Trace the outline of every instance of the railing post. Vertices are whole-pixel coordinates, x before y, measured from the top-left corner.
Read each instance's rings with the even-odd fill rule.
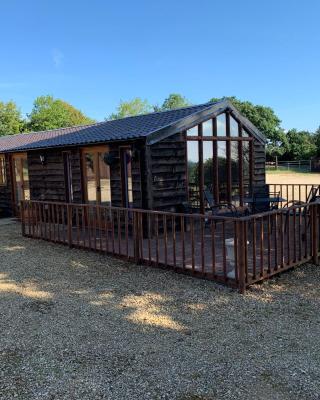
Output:
[[[139,263],[140,259],[140,246],[139,239],[140,241],[139,229],[138,218],[139,216],[137,212],[135,211],[133,211],[133,230],[134,250],[134,259],[135,263]]]
[[[67,234],[68,244],[71,249],[72,246],[72,206],[71,204],[67,204]]]
[[[318,217],[318,204],[312,204],[311,207],[311,214],[312,234],[312,257],[313,263],[317,265],[319,260],[318,255],[318,225],[317,221]]]
[[[25,236],[25,214],[24,205],[24,201],[21,201],[21,213],[20,211],[21,219],[21,223],[22,235]]]
[[[246,289],[245,263],[246,258],[245,249],[246,243],[244,227],[245,227],[245,222],[241,220],[237,220],[239,221],[236,221],[236,225],[238,241],[238,248],[237,255],[238,263],[237,267],[238,269],[239,291],[242,294],[244,294]]]

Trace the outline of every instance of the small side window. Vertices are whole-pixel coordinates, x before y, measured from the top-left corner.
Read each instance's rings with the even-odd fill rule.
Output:
[[[4,155],[0,155],[0,185],[3,186],[7,184],[6,168],[6,164],[5,157]]]

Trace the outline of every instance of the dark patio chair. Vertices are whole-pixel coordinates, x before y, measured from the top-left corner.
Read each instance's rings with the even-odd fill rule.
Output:
[[[213,215],[238,217],[245,216],[249,214],[249,210],[247,206],[235,206],[234,204],[225,202],[215,203],[211,190],[205,189],[204,192],[204,197]]]

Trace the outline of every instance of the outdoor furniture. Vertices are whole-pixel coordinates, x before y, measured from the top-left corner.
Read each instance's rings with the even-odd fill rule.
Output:
[[[252,213],[256,213],[270,211],[275,210],[279,208],[279,203],[285,202],[287,200],[284,198],[280,197],[280,192],[271,192],[269,193],[255,193],[252,197],[248,197],[244,198],[244,203],[251,205],[251,209]]]
[[[244,216],[249,214],[249,212],[248,207],[244,206],[236,206],[232,204],[225,202],[215,203],[211,190],[205,189],[204,192],[204,197],[209,207],[212,212],[212,215],[226,216],[239,217]]]

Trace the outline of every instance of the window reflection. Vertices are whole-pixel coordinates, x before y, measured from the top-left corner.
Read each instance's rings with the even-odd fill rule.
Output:
[[[97,195],[96,174],[96,170],[94,160],[94,154],[92,153],[85,153],[85,167],[87,186],[87,199],[88,203],[96,203],[97,199]]]
[[[226,114],[224,113],[219,115],[218,115],[216,119],[217,121],[217,136],[226,136]]]
[[[187,169],[188,175],[189,197],[189,201],[192,208],[199,208],[200,199],[199,186],[199,162],[198,141],[188,141],[187,144],[188,164]]]
[[[187,136],[198,136],[198,126],[196,126],[192,128],[187,130]]]
[[[212,130],[212,121],[211,119],[207,121],[206,121],[202,124],[202,128],[203,136],[212,136],[213,131]]]
[[[100,182],[101,204],[104,205],[110,205],[111,203],[111,194],[110,175],[110,166],[106,163],[104,159],[104,154],[106,153],[99,153],[99,166]]]
[[[210,141],[204,141],[203,144],[203,162],[204,184],[204,196],[205,206],[209,208],[214,204],[212,204],[213,200],[213,143]]]
[[[226,146],[226,142],[224,141],[218,141],[217,151],[218,163],[218,178],[219,198],[220,202],[226,202],[228,201],[227,190],[227,167]]]
[[[239,143],[234,141],[231,141],[230,145],[231,171],[231,198],[233,203],[237,205],[239,204],[239,194],[240,196],[239,183]]]
[[[239,132],[238,131],[238,124],[236,120],[231,116],[230,117],[230,136],[233,137],[238,137]]]

